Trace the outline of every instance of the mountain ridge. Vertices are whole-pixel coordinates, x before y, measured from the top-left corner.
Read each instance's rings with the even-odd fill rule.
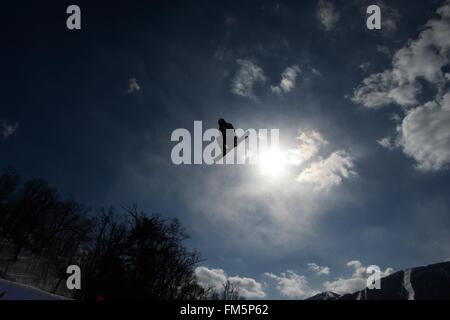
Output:
[[[366,288],[355,292],[341,295],[333,292],[322,292],[305,300],[450,300],[450,262],[441,262],[438,263],[401,270],[394,273],[381,279],[381,289],[370,289]]]

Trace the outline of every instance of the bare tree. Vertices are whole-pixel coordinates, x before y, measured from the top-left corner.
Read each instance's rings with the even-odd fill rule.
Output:
[[[66,276],[67,265],[78,264],[83,269],[82,290],[74,297],[81,299],[95,299],[99,297],[110,299],[203,299],[208,297],[209,291],[202,288],[198,283],[193,270],[200,260],[198,251],[186,249],[183,243],[187,238],[187,234],[179,221],[175,219],[170,220],[154,215],[148,215],[134,206],[127,208],[121,214],[117,214],[113,208],[99,210],[95,218],[89,218],[90,211],[73,200],[63,200],[55,189],[42,179],[32,179],[19,186],[19,177],[15,171],[9,171],[0,177],[0,236],[8,239],[14,243],[14,253],[8,265],[15,264],[24,249],[30,257],[27,268],[41,273],[40,282],[54,292],[58,292]],[[230,284],[225,287],[224,297],[231,298],[237,296],[235,288]],[[34,268],[34,258],[40,269]]]

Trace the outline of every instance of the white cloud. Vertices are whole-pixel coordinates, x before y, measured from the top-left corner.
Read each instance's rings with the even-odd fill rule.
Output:
[[[402,117],[397,113],[392,113],[389,118],[391,120],[396,123],[400,123],[402,121]]]
[[[234,78],[232,79],[231,88],[232,93],[243,97],[247,97],[252,99],[256,99],[254,91],[254,84],[258,82],[266,82],[266,77],[262,68],[257,65],[249,60],[238,59],[237,62],[240,66],[240,68]]]
[[[141,90],[141,88],[136,79],[137,78],[131,78],[129,79],[128,80],[128,84],[127,93],[131,94],[132,93],[137,92]]]
[[[228,281],[236,286],[239,290],[240,295],[246,298],[264,298],[266,294],[263,289],[263,285],[252,278],[242,277],[236,276],[228,277],[223,269],[210,269],[206,267],[197,267],[195,270],[195,274],[197,278],[199,284],[205,288],[211,287],[219,291],[223,289],[223,285]]]
[[[317,155],[321,147],[328,144],[328,141],[325,140],[318,131],[309,131],[301,132],[297,138],[299,142],[296,148],[288,150],[288,163],[295,165],[299,165]]]
[[[316,293],[310,288],[306,277],[298,274],[291,270],[287,270],[289,271],[284,272],[279,275],[276,275],[272,273],[265,273],[266,276],[276,281],[277,283],[277,289],[282,296],[290,298],[306,298],[311,296]]]
[[[382,138],[378,140],[377,141],[378,144],[387,149],[392,150],[395,148],[394,142],[392,141],[392,137],[388,136],[383,138]]]
[[[437,10],[439,18],[433,18],[426,23],[425,27],[420,33],[417,39],[408,42],[407,45],[399,50],[394,54],[392,62],[393,68],[377,74],[374,74],[363,80],[363,83],[355,89],[352,100],[357,103],[369,108],[375,108],[387,105],[393,103],[406,107],[410,107],[418,104],[419,94],[422,93],[422,87],[421,80],[425,80],[435,86],[438,91],[442,91],[446,81],[442,68],[450,62],[450,16],[449,12],[450,4],[448,0],[445,5]]]
[[[385,70],[384,72],[373,74],[363,80],[362,84],[355,89],[352,99],[353,102],[360,104],[368,108],[379,108],[392,103],[396,103],[405,106],[410,106],[416,103],[416,96],[419,89],[418,84],[412,83],[398,85],[398,82],[394,78],[392,70]]]
[[[256,281],[255,279],[251,278],[235,276],[233,277],[229,277],[228,280],[238,288],[239,288],[239,294],[244,297],[247,298],[264,298],[267,294],[264,292],[262,284]]]
[[[367,73],[367,72],[371,66],[371,63],[370,62],[367,62],[360,64],[359,67],[362,71],[363,73]]]
[[[333,152],[327,159],[320,159],[311,163],[308,167],[301,172],[297,179],[300,182],[313,184],[316,190],[326,190],[334,186],[340,185],[344,179],[346,179],[357,174],[354,168],[354,160],[348,153],[342,150]]]
[[[339,13],[337,12],[333,3],[328,1],[322,0],[320,0],[317,8],[316,15],[320,22],[323,26],[326,31],[330,31],[335,25],[338,21],[340,17]]]
[[[392,68],[370,76],[363,80],[362,84],[355,89],[352,100],[369,108],[378,108],[390,104],[396,104],[404,107],[405,115],[396,129],[398,133],[394,144],[390,138],[385,138],[378,141],[382,146],[389,148],[400,147],[405,154],[413,158],[417,163],[417,168],[434,171],[447,168],[450,163],[450,91],[445,94],[449,79],[443,71],[443,67],[450,65],[450,7],[450,1],[447,0],[444,5],[437,10],[437,17],[429,20],[416,39],[409,42],[394,54],[392,61]],[[434,91],[435,97],[425,104],[420,102],[423,86],[423,82],[427,82]]]
[[[402,123],[398,128],[399,134],[399,142],[405,154],[415,159],[418,169],[436,171],[447,167],[450,163],[450,90],[439,103],[435,101],[427,103],[408,112]]]
[[[322,73],[318,70],[314,68],[311,68],[312,73],[316,76],[321,77],[323,76]]]
[[[195,274],[200,285],[206,288],[211,287],[215,288],[216,289],[221,289],[223,285],[227,281],[227,277],[223,269],[210,269],[206,267],[197,267],[195,270]]]
[[[387,56],[388,57],[392,56],[391,55],[391,49],[390,51],[389,47],[382,45],[377,45],[377,51]]]
[[[1,136],[5,139],[7,139],[18,129],[19,125],[17,122],[13,124],[8,124],[7,122],[0,120],[0,130]]]
[[[366,272],[367,267],[362,265],[361,261],[355,260],[347,262],[347,266],[353,268],[353,275],[349,278],[338,278],[337,280],[329,282],[329,281],[324,282],[324,286],[327,291],[331,291],[341,295],[348,293],[352,293],[364,289],[366,286],[367,275]],[[387,268],[381,272],[381,278],[385,277],[393,273],[394,270],[391,268]]]
[[[318,276],[325,275],[329,275],[330,273],[330,268],[326,266],[320,266],[315,263],[308,263],[308,269],[312,271]]]
[[[324,285],[327,291],[330,291],[336,293],[340,295],[349,293],[353,293],[360,290],[364,289],[366,285],[366,279],[360,278],[350,278],[346,279],[340,278],[338,280],[330,282],[325,282]]]
[[[334,186],[340,185],[342,181],[356,174],[354,167],[354,159],[345,150],[339,150],[334,152],[324,159],[320,156],[316,157],[322,147],[327,145],[328,141],[324,139],[318,131],[313,130],[309,131],[301,132],[297,138],[299,144],[293,149],[288,149],[287,158],[287,163],[296,166],[300,166],[305,165],[296,179],[299,182],[313,184],[316,190],[321,190],[328,189]]]
[[[294,89],[296,84],[296,82],[298,75],[301,71],[300,67],[297,65],[292,65],[294,66],[287,67],[282,74],[281,77],[282,78],[280,84],[277,86],[271,86],[272,93],[273,92],[277,94],[280,95],[284,93],[288,93]]]

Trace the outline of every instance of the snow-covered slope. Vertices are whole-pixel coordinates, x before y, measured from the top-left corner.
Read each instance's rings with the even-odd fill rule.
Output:
[[[50,294],[32,287],[19,284],[12,282],[6,280],[0,279],[0,300],[63,300],[67,298],[59,296]]]
[[[60,283],[56,295],[71,297],[73,293],[65,288],[65,282],[59,280],[59,276],[49,262],[43,257],[34,254],[28,250],[23,249],[15,261],[13,258],[15,250],[14,243],[0,237],[0,295],[9,287],[8,296],[11,297],[13,293],[21,288],[31,288],[43,293],[52,292],[57,284]],[[0,299],[7,299],[6,293]],[[34,294],[29,293],[34,297]]]

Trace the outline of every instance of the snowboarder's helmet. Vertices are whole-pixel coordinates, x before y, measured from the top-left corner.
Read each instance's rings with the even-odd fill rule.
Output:
[[[219,126],[220,125],[224,125],[226,123],[224,119],[222,118],[221,117],[218,121]]]

